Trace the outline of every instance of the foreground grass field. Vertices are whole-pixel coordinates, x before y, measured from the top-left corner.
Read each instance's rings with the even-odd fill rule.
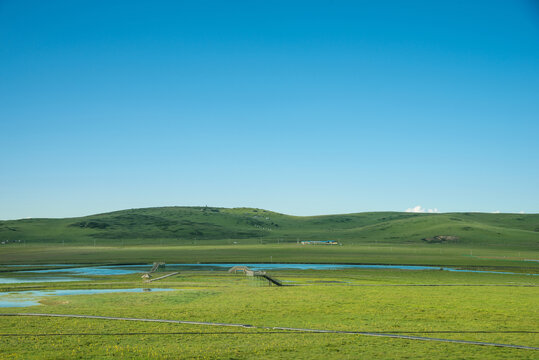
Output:
[[[428,337],[539,346],[537,327],[539,319],[539,282],[536,276],[471,273],[453,273],[441,271],[355,270],[311,271],[282,271],[271,273],[288,284],[299,286],[269,287],[242,275],[234,275],[223,272],[186,272],[149,285],[156,287],[182,289],[172,292],[128,293],[50,297],[41,302],[45,305],[23,308],[3,308],[2,312],[33,312],[237,323],[271,327],[276,326],[411,334]],[[536,359],[538,351],[488,347],[483,346],[368,337],[358,335],[301,333],[253,329],[82,319],[2,317],[0,321],[0,333],[20,336],[1,336],[0,359],[133,358],[253,359],[258,358],[291,359],[366,358],[404,359],[415,358],[473,359]],[[130,288],[144,286],[138,275],[94,277],[91,281],[68,283],[1,285],[2,290],[55,288]],[[453,286],[409,286],[405,285],[457,285]],[[53,334],[88,334],[55,336]]]

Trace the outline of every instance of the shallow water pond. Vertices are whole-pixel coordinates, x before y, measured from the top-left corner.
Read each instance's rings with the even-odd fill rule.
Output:
[[[255,271],[266,270],[328,270],[351,269],[380,269],[421,271],[428,270],[439,270],[459,272],[486,273],[523,275],[538,275],[536,274],[531,274],[489,270],[477,270],[459,269],[447,267],[408,265],[367,265],[335,264],[294,264],[272,263],[257,263],[259,264],[247,263],[242,264],[234,263],[221,264],[213,263],[211,264],[166,264],[166,271],[225,271],[234,266],[246,266]],[[24,270],[17,273],[41,273],[65,275],[92,276],[99,276],[122,275],[141,273],[150,271],[152,265],[109,265],[105,266],[85,266],[55,269]],[[56,281],[69,281],[88,280],[81,278],[64,276],[62,280]],[[26,281],[12,281],[12,283],[21,282],[28,282]],[[54,280],[43,280],[46,281],[54,281],[55,277],[50,277]],[[36,282],[42,282],[39,280],[33,280]]]
[[[100,294],[107,293],[134,292],[174,291],[178,289],[158,288],[132,288],[130,289],[88,289],[66,290],[55,290],[33,291],[23,291],[0,293],[0,307],[23,307],[41,305],[39,302],[42,298],[50,296],[84,295]]]
[[[136,265],[136,269],[130,269],[129,266],[124,266],[121,265],[117,266],[104,266],[82,267],[65,268],[55,269],[29,270],[23,272],[44,273],[68,273],[76,275],[124,275],[138,273],[142,272],[146,272],[150,270],[150,266],[146,265],[147,266]]]
[[[15,276],[13,277],[0,277],[0,284],[12,284],[23,283],[46,282],[63,282],[80,281],[91,280],[89,279],[77,277],[55,276],[43,277],[45,276],[35,276],[21,277]]]

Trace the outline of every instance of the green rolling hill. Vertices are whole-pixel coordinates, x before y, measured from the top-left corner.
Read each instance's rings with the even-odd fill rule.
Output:
[[[432,244],[443,243],[539,250],[539,214],[444,213],[438,214],[391,212],[373,212],[307,217],[291,216],[260,209],[246,208],[183,207],[161,207],[119,211],[76,218],[50,219],[27,219],[7,221],[0,221],[0,241],[5,242],[86,244],[97,241],[102,245],[135,244],[150,244],[154,242],[165,242],[169,244],[216,244],[225,240],[238,240],[243,243],[294,242],[301,240],[337,240],[343,243]]]

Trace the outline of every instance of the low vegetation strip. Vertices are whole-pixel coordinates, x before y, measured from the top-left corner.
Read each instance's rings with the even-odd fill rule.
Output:
[[[258,331],[254,332],[234,331],[205,332],[182,331],[180,332],[130,332],[108,333],[10,333],[0,334],[0,337],[35,337],[58,336],[121,336],[154,335],[230,335],[234,334],[249,335],[283,334],[291,334],[291,331]],[[475,334],[535,334],[539,332],[533,331],[424,331],[420,332],[412,331],[394,331],[394,333],[405,333],[409,334],[414,333],[426,333],[430,334],[434,333],[455,334],[460,334],[464,333]],[[311,332],[314,334],[324,334],[320,332]],[[386,332],[370,332],[373,333],[378,333],[383,334]]]
[[[0,316],[30,316],[53,317],[82,318],[110,320],[138,321],[147,322],[154,322],[197,325],[224,326],[257,329],[266,329],[271,330],[296,332],[317,333],[347,334],[380,337],[384,337],[411,340],[430,341],[462,344],[486,346],[532,350],[539,350],[539,347],[535,347],[520,345],[460,340],[436,338],[375,332],[346,331],[313,329],[282,327],[272,327],[258,326],[243,324],[204,322],[176,320],[158,319],[130,318],[112,317],[89,315],[63,314],[27,313],[0,313]]]
[[[370,287],[416,287],[539,287],[539,285],[527,284],[348,284],[345,286]],[[338,284],[332,285],[333,284],[328,284],[324,286],[342,286],[342,284]]]
[[[110,333],[41,333],[37,334],[27,333],[0,334],[0,337],[36,337],[59,336],[130,336],[163,335],[233,335],[237,334],[246,335],[254,335],[277,334],[289,334],[291,331],[261,331],[253,332],[231,331],[207,332],[203,332],[184,331],[180,332],[132,332]]]
[[[54,314],[32,313],[0,313],[0,316],[32,316],[55,317],[82,318],[112,320],[138,321],[145,322],[152,322],[171,323],[180,324],[199,325],[222,326],[238,327],[247,328],[257,328],[252,325],[240,324],[220,323],[206,322],[188,321],[178,320],[156,319],[130,318],[87,315],[65,314]]]

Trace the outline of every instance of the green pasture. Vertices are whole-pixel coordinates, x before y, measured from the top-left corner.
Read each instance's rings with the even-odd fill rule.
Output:
[[[409,264],[438,266],[493,267],[515,271],[533,271],[539,269],[539,262],[530,260],[539,259],[539,251],[522,249],[510,249],[473,246],[465,246],[457,244],[354,244],[339,246],[325,246],[286,244],[244,244],[240,241],[237,245],[195,245],[173,246],[168,245],[136,246],[78,246],[68,245],[14,244],[2,246],[0,254],[0,264],[76,264],[149,263],[155,261],[164,261],[168,263],[327,263],[372,264]]]
[[[13,265],[37,266],[51,264],[66,267],[82,264],[150,264],[155,261],[175,263],[318,263],[427,265],[513,273],[517,274],[357,269],[325,271],[303,270],[278,270],[270,273],[288,286],[270,288],[265,282],[223,271],[183,271],[178,275],[147,284],[142,282],[139,274],[119,276],[82,276],[88,280],[72,282],[0,284],[0,293],[26,290],[159,287],[179,289],[173,292],[124,293],[45,297],[39,306],[0,309],[3,313],[34,312],[250,324],[263,327],[287,327],[392,333],[539,347],[539,278],[539,215],[466,213],[422,214],[387,212],[305,217],[298,217],[257,209],[233,209],[198,207],[169,207],[127,210],[78,218],[0,221],[0,277],[32,277],[32,273],[14,273]],[[258,329],[85,319],[18,317],[0,317],[0,359],[156,359],[371,359],[443,358],[448,359],[536,359],[539,351],[341,334],[306,333]],[[300,240],[338,240],[340,246],[301,245]]]
[[[539,281],[536,276],[470,273],[454,273],[443,271],[357,270],[308,271],[272,271],[272,275],[292,286],[271,287],[240,274],[234,275],[223,271],[187,272],[150,284],[143,284],[138,274],[119,276],[94,276],[90,281],[66,283],[5,284],[0,286],[1,291],[24,289],[165,287],[182,290],[171,292],[126,293],[49,297],[41,301],[43,305],[23,308],[3,308],[1,312],[32,312],[237,323],[271,327],[276,326],[395,333],[441,338],[470,340],[532,346],[539,346],[537,332],[539,301]],[[0,359],[126,358],[203,359],[253,359],[257,358],[282,359],[372,358],[393,359],[426,358],[465,359],[536,359],[537,351],[371,337],[340,334],[313,334],[252,329],[85,319],[69,319],[22,317],[1,317],[0,334],[27,334],[23,336],[0,337]],[[45,334],[80,334],[84,335],[40,336]],[[453,286],[406,286],[402,285],[457,285]],[[475,284],[499,286],[462,286]]]
[[[452,236],[454,240],[440,241],[445,244],[455,244],[466,247],[483,247],[518,250],[539,250],[539,214],[507,214],[461,213],[427,214],[392,212],[378,212],[302,217],[287,215],[260,209],[244,208],[233,209],[200,207],[162,207],[160,208],[134,209],[76,218],[52,219],[26,219],[0,222],[0,243],[9,244],[54,244],[90,246],[102,246],[163,245],[167,246],[188,245],[222,245],[237,242],[245,244],[269,244],[296,243],[302,240],[337,240],[345,245],[362,244],[413,245],[437,245],[439,240],[432,238],[439,235]]]

